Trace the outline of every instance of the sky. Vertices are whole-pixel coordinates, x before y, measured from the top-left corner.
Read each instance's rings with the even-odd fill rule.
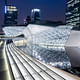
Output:
[[[66,0],[7,0],[8,4],[11,5],[9,4],[14,5],[18,8],[18,24],[22,24],[24,20],[26,17],[31,15],[31,9],[38,8],[41,10],[42,19],[44,20],[57,21],[61,21],[65,22],[65,7],[66,3],[65,5]],[[4,0],[0,0],[0,25],[4,24],[3,23],[4,15]]]

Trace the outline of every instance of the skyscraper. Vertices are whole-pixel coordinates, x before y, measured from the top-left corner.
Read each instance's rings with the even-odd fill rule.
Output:
[[[16,7],[11,5],[5,5],[5,9],[4,20],[4,25],[16,25],[17,23],[17,19],[18,11]]]
[[[40,9],[32,9],[31,14],[31,20],[34,21],[41,20],[41,13]]]
[[[66,7],[67,5],[66,10],[66,24],[73,25],[71,26],[79,27],[80,25],[80,0],[67,0],[66,3]]]

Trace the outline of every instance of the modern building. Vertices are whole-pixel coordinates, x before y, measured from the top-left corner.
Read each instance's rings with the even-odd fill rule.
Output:
[[[80,0],[67,0],[66,3],[66,7],[67,5],[66,10],[66,24],[71,25],[78,27],[80,26]]]
[[[39,20],[40,22],[41,18],[41,13],[40,9],[32,9],[31,14],[31,20],[34,21]]]
[[[4,21],[4,25],[16,25],[17,24],[18,14],[18,10],[15,6],[9,5],[6,6],[5,4],[5,8]]]
[[[62,66],[63,70],[66,66],[68,70],[69,68],[70,73],[73,72],[73,71],[70,71],[69,65],[70,66],[69,60],[66,54],[65,48],[65,44],[67,40],[71,33],[70,33],[71,31],[70,26],[65,26],[67,25],[62,26],[52,27],[48,26],[38,25],[29,24],[27,27],[23,27],[23,30],[22,27],[17,27],[16,29],[16,26],[12,27],[4,27],[3,29],[6,35],[9,36],[16,36],[24,33],[24,38],[13,38],[13,43],[9,44],[2,43],[0,50],[1,48],[5,48],[0,51],[3,53],[0,53],[1,57],[0,66],[1,67],[0,74],[1,72],[0,79],[3,80],[32,80],[30,79],[35,80],[33,79],[38,80],[80,80],[80,77],[77,77],[74,75],[75,73],[72,75],[68,73],[54,67],[52,67],[56,65],[59,69],[61,65]],[[80,51],[79,51],[78,56],[78,58],[75,57],[77,57],[77,50],[75,51],[75,46],[77,45],[74,45],[74,49],[72,46],[71,52],[75,55],[72,57],[75,58],[74,60],[74,64],[76,62],[76,64],[80,65],[80,57],[79,55]],[[74,33],[73,37],[79,41],[77,42],[79,45],[80,39],[80,32],[77,37],[79,38],[75,38]],[[71,39],[70,44],[68,42],[68,44],[70,47],[68,50],[70,50],[71,47],[72,40]],[[22,46],[21,44],[24,43],[25,41],[25,45]],[[74,71],[75,72],[79,74],[80,72],[76,71]],[[79,50],[80,50],[78,45],[77,49]],[[76,61],[77,59],[78,59],[78,62]],[[76,53],[73,53],[73,52],[74,51]],[[50,65],[51,65],[53,66],[50,67]],[[74,41],[73,44],[75,43]],[[3,51],[4,50],[6,51]],[[70,53],[69,54],[70,56]],[[4,66],[6,67],[3,67]]]

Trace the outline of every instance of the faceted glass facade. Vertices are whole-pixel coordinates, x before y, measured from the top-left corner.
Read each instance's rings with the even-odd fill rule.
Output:
[[[66,68],[70,67],[70,63],[67,54],[66,56],[65,46],[64,48],[66,41],[67,41],[70,34],[71,29],[70,26],[64,26],[52,27],[48,26],[34,25],[30,25],[24,30],[24,34],[27,40],[27,44],[25,49],[23,50],[28,53],[30,53],[28,54],[46,63],[48,63],[54,66],[60,67],[63,68],[68,67]]]
[[[69,59],[66,53],[65,46],[66,40],[67,42],[69,35],[70,37],[71,28],[73,27],[69,26],[64,26],[66,25],[62,26],[52,27],[49,26],[37,25],[30,24],[26,27],[22,27],[24,28],[18,27],[16,28],[15,26],[11,28],[9,27],[5,27],[3,30],[5,31],[6,35],[14,36],[22,34],[24,34],[26,41],[27,42],[25,46],[21,46],[18,48],[20,48],[26,52],[26,53],[35,58],[44,62],[48,64],[50,64],[54,66],[59,67],[64,69],[65,68],[69,68],[71,66],[70,63]],[[15,39],[13,40],[17,40],[19,39]],[[14,31],[16,32],[13,32]]]
[[[80,0],[67,0],[66,5],[67,6],[66,9],[66,24],[72,25],[75,26],[80,26]]]

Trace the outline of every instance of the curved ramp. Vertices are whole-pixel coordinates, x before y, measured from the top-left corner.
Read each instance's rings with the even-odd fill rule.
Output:
[[[8,58],[12,69],[13,75],[15,79],[16,80],[80,80],[80,78],[77,77],[68,73],[63,71],[51,66],[36,60],[28,55],[26,54],[15,46],[14,44],[10,44],[8,45],[7,45],[6,49]]]

